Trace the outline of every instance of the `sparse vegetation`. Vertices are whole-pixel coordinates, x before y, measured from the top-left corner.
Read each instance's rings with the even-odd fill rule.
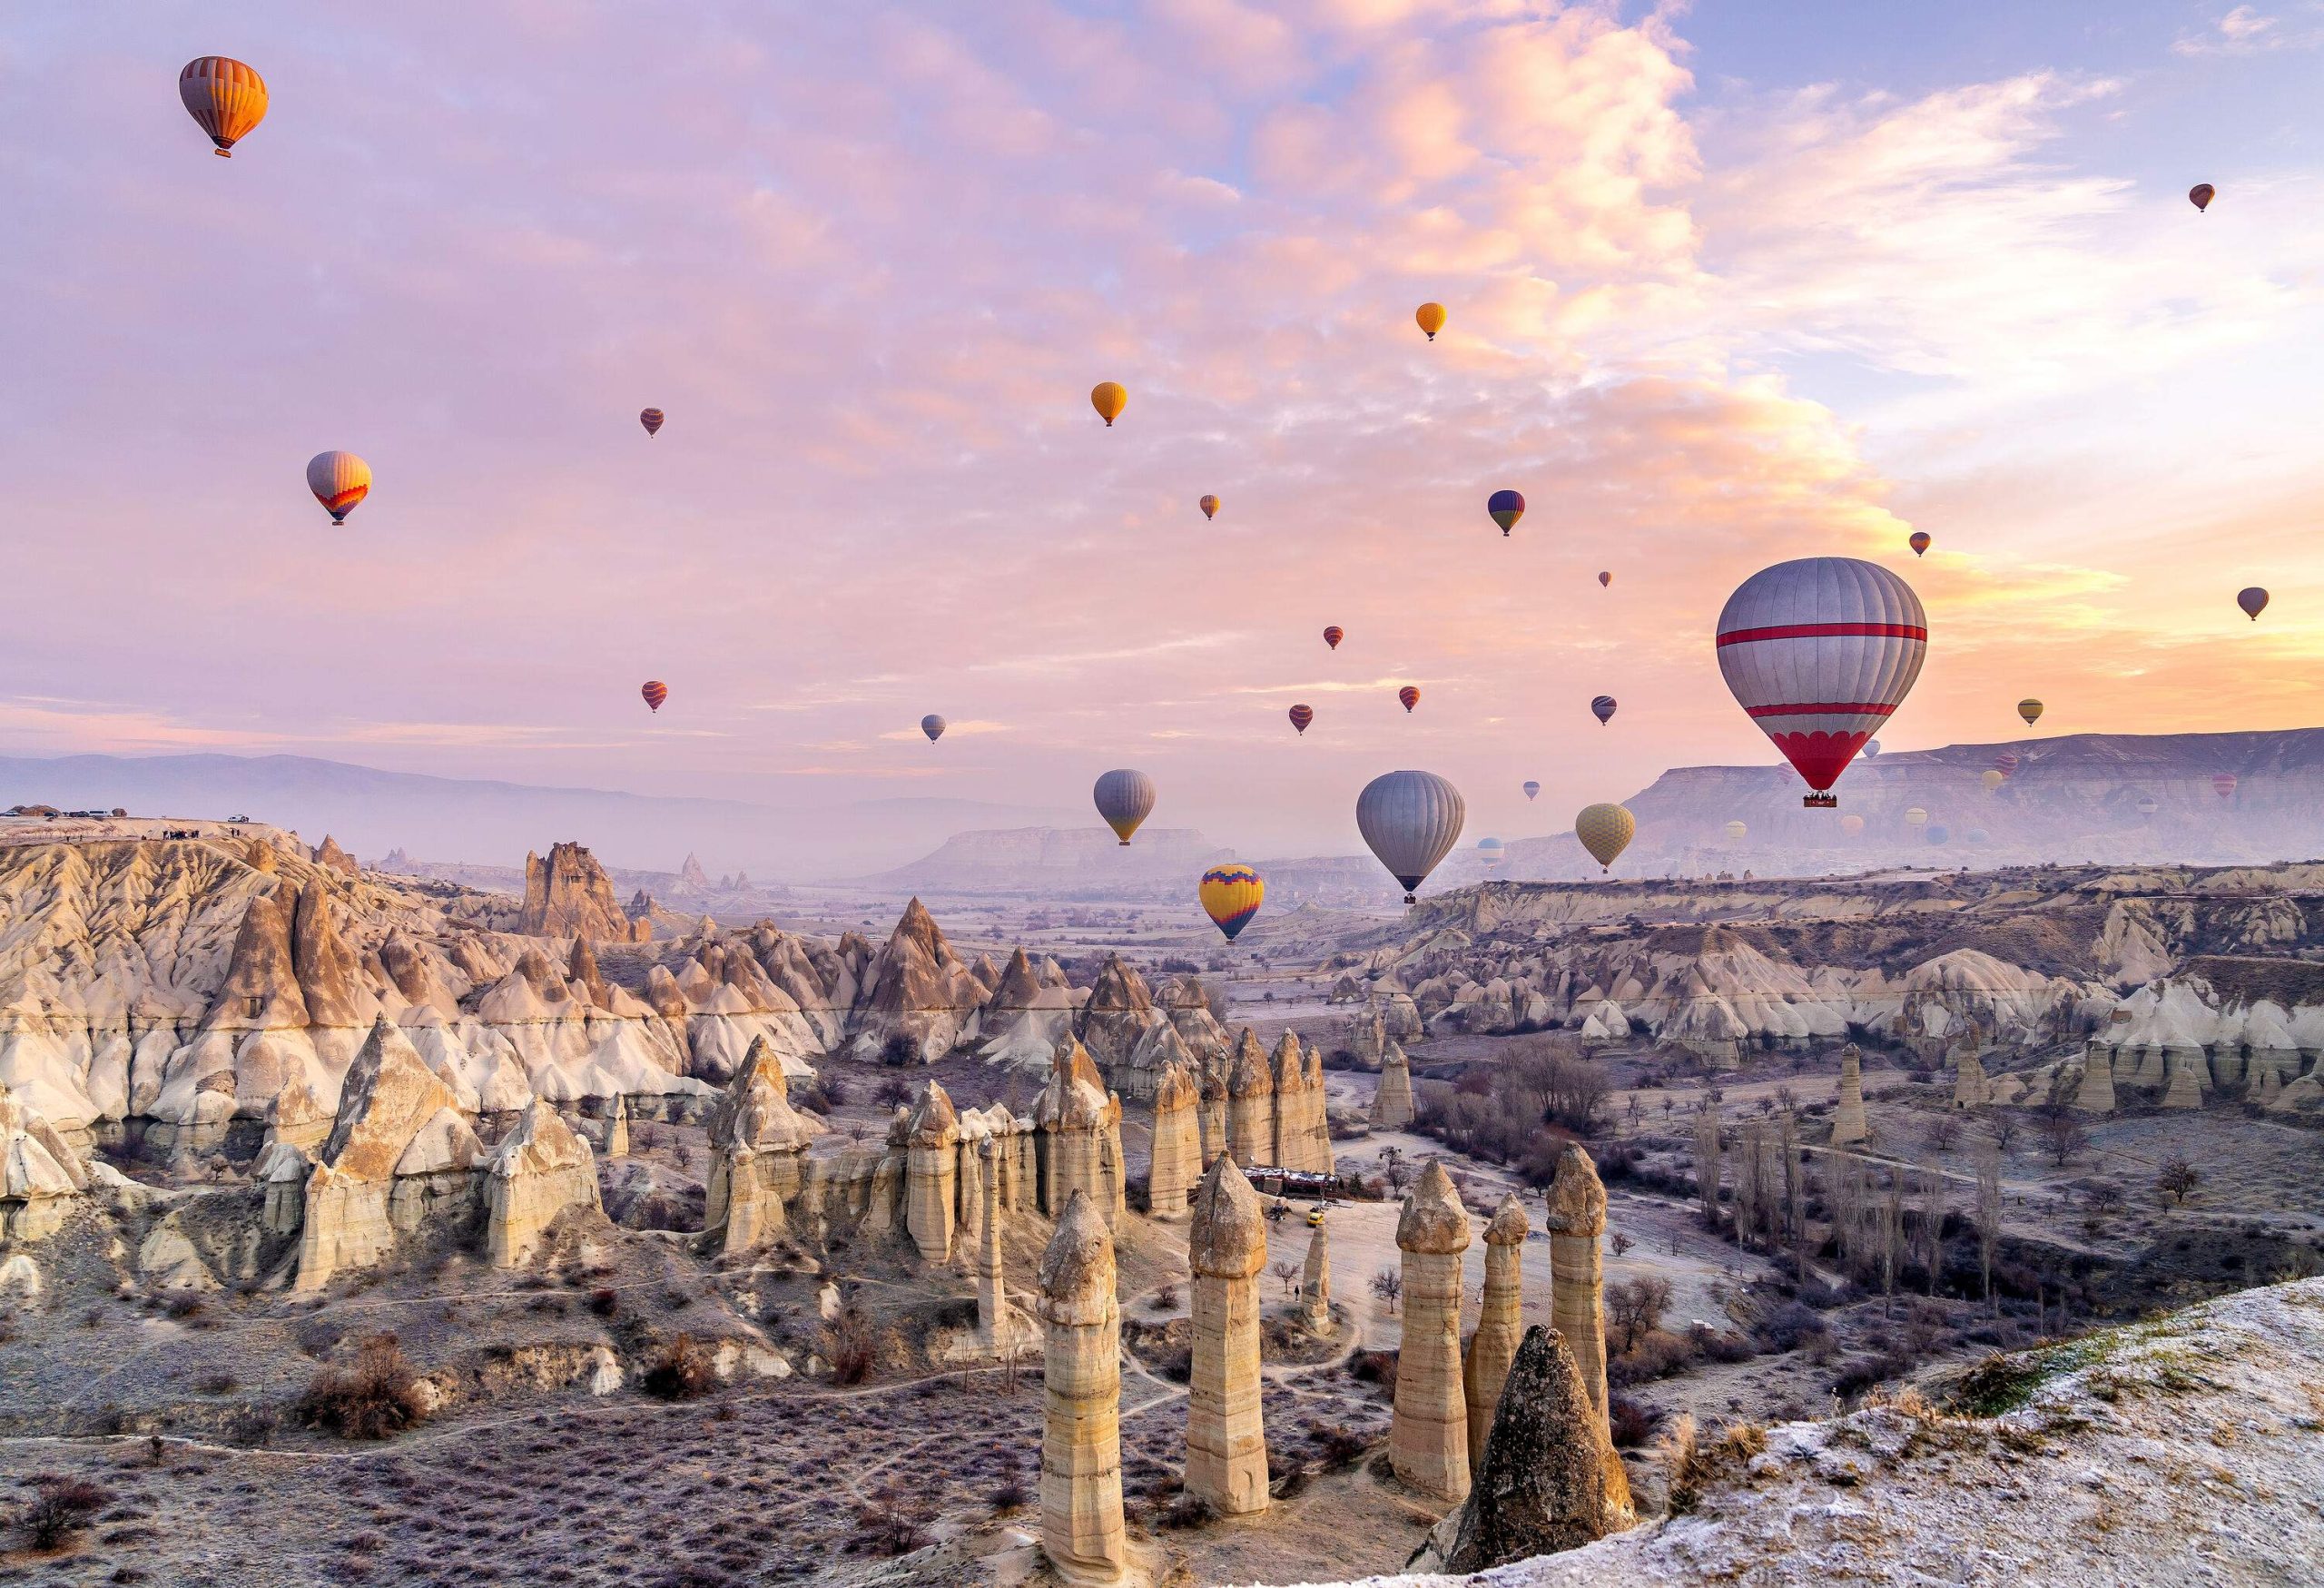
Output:
[[[425,1423],[432,1410],[432,1398],[423,1387],[420,1376],[403,1356],[397,1336],[383,1333],[364,1340],[350,1366],[327,1367],[316,1376],[295,1406],[300,1425],[351,1439],[381,1440]]]
[[[17,1523],[32,1549],[44,1553],[55,1551],[89,1524],[90,1521],[111,1502],[112,1495],[103,1487],[88,1480],[42,1474],[30,1480],[34,1494],[21,1508]]]
[[[679,1333],[658,1352],[637,1380],[641,1390],[662,1400],[677,1401],[699,1397],[715,1386],[716,1376],[710,1352],[689,1334]]]

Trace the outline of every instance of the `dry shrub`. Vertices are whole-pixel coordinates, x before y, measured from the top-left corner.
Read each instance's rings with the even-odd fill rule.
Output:
[[[1181,1493],[1162,1511],[1158,1518],[1161,1526],[1172,1529],[1187,1529],[1205,1526],[1216,1519],[1216,1510],[1206,1499],[1196,1494]]]
[[[862,1383],[873,1367],[877,1356],[877,1337],[870,1319],[860,1307],[851,1305],[843,1307],[836,1317],[824,1324],[820,1332],[819,1352],[830,1365],[835,1383],[849,1386]]]
[[[108,1491],[87,1480],[43,1474],[32,1480],[35,1495],[23,1506],[18,1521],[33,1549],[42,1552],[55,1551],[88,1524],[91,1518],[112,1500]]]
[[[427,1420],[431,1409],[418,1373],[405,1358],[394,1334],[380,1334],[361,1343],[351,1366],[326,1367],[316,1376],[294,1409],[301,1425],[330,1431],[349,1439],[377,1440],[415,1427]]]
[[[1663,1445],[1669,1475],[1669,1510],[1673,1515],[1692,1512],[1711,1485],[1733,1477],[1767,1447],[1765,1425],[1748,1421],[1730,1424],[1707,1445],[1699,1440],[1691,1415],[1682,1415]]]
[[[1613,1396],[1609,1400],[1609,1425],[1611,1442],[1617,1449],[1637,1449],[1645,1446],[1659,1419],[1659,1413],[1625,1397]]]
[[[1340,1471],[1354,1466],[1370,1446],[1370,1442],[1344,1425],[1311,1425],[1307,1431],[1308,1440],[1316,1452],[1318,1460],[1326,1471]]]
[[[1384,1393],[1393,1396],[1397,1383],[1399,1353],[1392,1350],[1358,1351],[1348,1360],[1347,1372],[1357,1381],[1379,1386]]]
[[[717,1378],[710,1352],[688,1334],[680,1333],[661,1350],[638,1380],[643,1391],[664,1400],[675,1401],[695,1398],[714,1388]]]

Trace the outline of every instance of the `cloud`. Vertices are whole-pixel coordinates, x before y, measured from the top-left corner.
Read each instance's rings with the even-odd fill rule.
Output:
[[[2208,33],[2181,35],[2171,46],[2175,54],[2192,57],[2210,55],[2233,56],[2316,48],[2324,43],[2324,28],[2309,25],[2283,26],[2282,17],[2262,14],[2250,5],[2240,5],[2218,17]]]

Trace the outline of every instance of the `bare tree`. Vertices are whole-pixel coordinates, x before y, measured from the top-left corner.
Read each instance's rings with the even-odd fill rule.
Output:
[[[1641,1336],[1656,1327],[1671,1303],[1672,1290],[1670,1281],[1658,1275],[1646,1275],[1608,1287],[1605,1293],[1609,1330],[1620,1338],[1619,1355],[1630,1351]]]
[[[1953,1115],[1947,1114],[1939,1117],[1931,1126],[1925,1137],[1926,1143],[1932,1150],[1941,1153],[1949,1153],[1958,1145],[1961,1138],[1960,1121]]]
[[[2021,1116],[2012,1110],[2003,1110],[1993,1112],[1989,1127],[1996,1145],[2004,1156],[2010,1151],[2023,1132],[2023,1120]]]
[[[1400,1271],[1393,1267],[1383,1267],[1374,1274],[1369,1283],[1372,1293],[1382,1300],[1388,1315],[1394,1316],[1403,1287],[1403,1284]]]
[[[1720,1159],[1722,1143],[1717,1106],[1708,1103],[1699,1111],[1696,1130],[1696,1169],[1704,1222],[1715,1231],[1720,1227],[1719,1206],[1721,1184]]]
[[[2061,1168],[2088,1147],[2087,1136],[2075,1112],[2061,1102],[2045,1107],[2037,1119],[2037,1136],[2054,1165]]]
[[[2197,1192],[2202,1183],[2202,1174],[2191,1161],[2182,1157],[2174,1156],[2165,1160],[2156,1178],[2155,1184],[2159,1195],[2175,1206],[2183,1207],[2191,1197]]]
[[[1625,1256],[1634,1244],[1630,1237],[1620,1231],[1615,1231],[1610,1235],[1608,1241],[1609,1247],[1618,1258]]]
[[[1295,1294],[1298,1287],[1302,1271],[1299,1266],[1286,1260],[1274,1263],[1268,1269],[1269,1273],[1276,1277],[1284,1294],[1287,1296]]]

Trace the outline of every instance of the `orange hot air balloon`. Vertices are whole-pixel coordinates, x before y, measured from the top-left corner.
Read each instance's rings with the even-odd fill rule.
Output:
[[[307,479],[311,492],[330,515],[335,524],[343,524],[349,513],[366,499],[373,479],[367,461],[350,452],[335,449],[317,454],[307,465]]]
[[[1861,835],[1866,824],[1865,820],[1861,815],[1851,813],[1842,816],[1840,824],[1843,833],[1850,838]]]
[[[1445,309],[1439,303],[1429,301],[1421,305],[1415,311],[1415,321],[1432,342],[1446,322],[1447,315]]]
[[[668,695],[667,686],[659,680],[649,680],[641,686],[640,694],[650,711],[657,713]]]
[[[2198,183],[2189,191],[2188,199],[2202,213],[2215,196],[2216,190],[2210,182]]]
[[[1932,544],[1932,537],[1925,531],[1915,531],[1908,537],[1908,544],[1915,554],[1916,557],[1923,556]]]
[[[1221,504],[1219,497],[1207,494],[1199,498],[1198,505],[1206,520],[1213,519]]]
[[[257,127],[268,112],[268,93],[261,75],[242,62],[222,56],[198,57],[181,70],[180,85],[182,104],[213,143],[213,154],[230,158],[232,145]]]
[[[1596,577],[1601,587],[1610,587],[1612,577],[1610,571],[1600,571]]]
[[[1420,691],[1416,686],[1407,686],[1398,690],[1398,697],[1407,713],[1412,713],[1420,699]]]
[[[1117,382],[1105,381],[1093,388],[1089,397],[1092,405],[1109,429],[1126,409],[1128,399],[1127,390]]]
[[[641,411],[639,418],[642,425],[650,438],[657,433],[665,421],[665,412],[657,408],[646,408]]]
[[[1325,627],[1323,632],[1323,637],[1328,647],[1334,651],[1344,637],[1344,631],[1341,626],[1335,625]]]
[[[1302,735],[1313,721],[1314,713],[1311,707],[1305,704],[1295,704],[1289,708],[1288,717],[1296,731]]]

